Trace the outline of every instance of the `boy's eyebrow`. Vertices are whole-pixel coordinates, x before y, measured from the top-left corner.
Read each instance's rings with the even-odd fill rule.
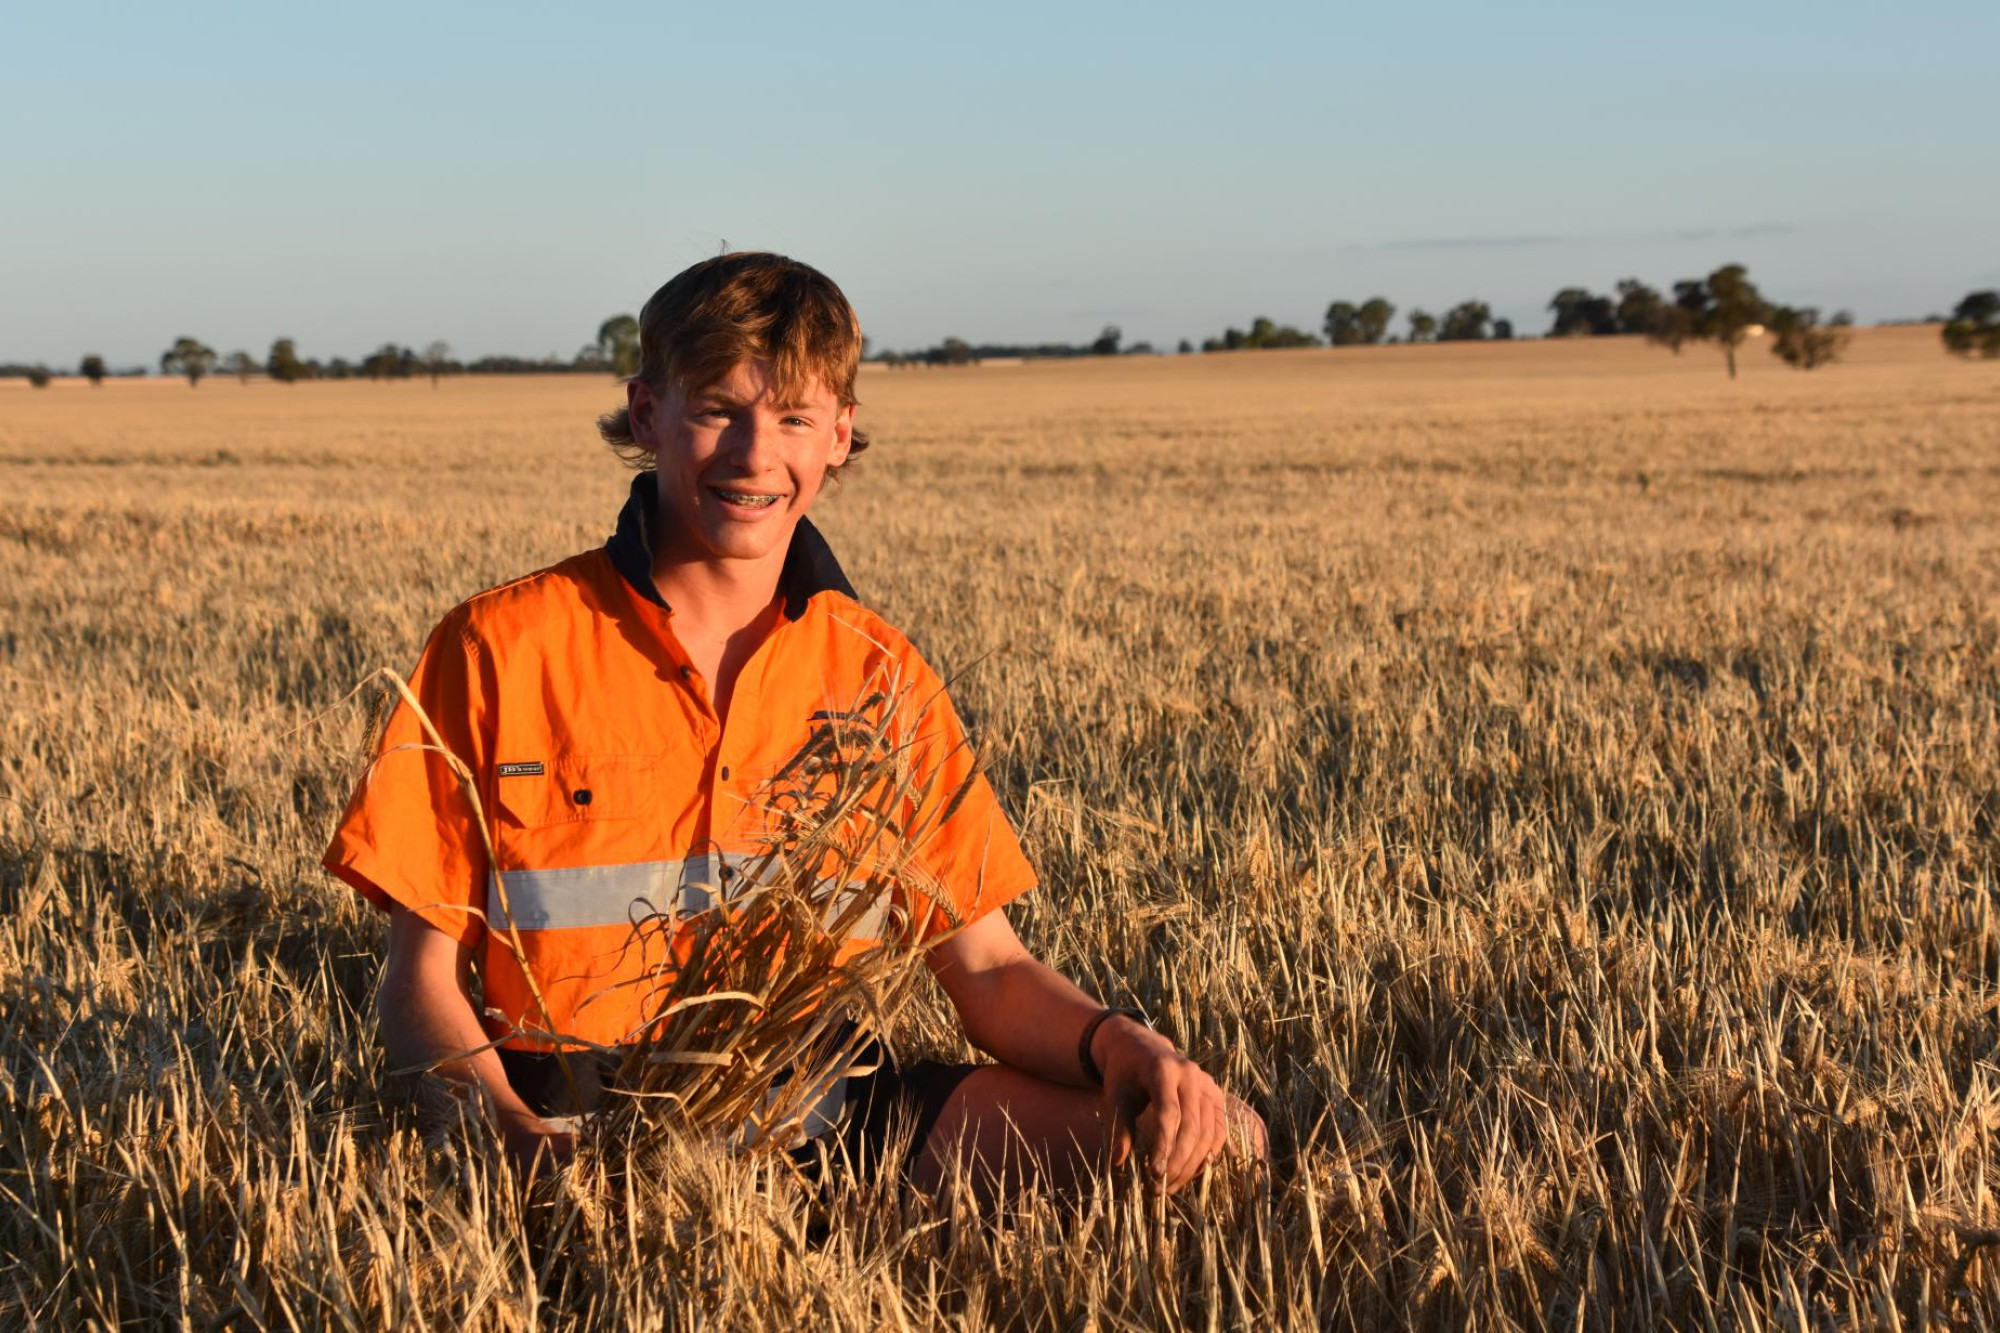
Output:
[[[696,391],[687,395],[688,402],[739,409],[747,406],[745,402],[717,389],[712,388]],[[773,410],[789,413],[796,413],[814,410],[815,404],[800,399],[773,404]]]

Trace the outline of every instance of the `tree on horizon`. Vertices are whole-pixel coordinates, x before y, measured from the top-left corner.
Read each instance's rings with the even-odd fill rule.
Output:
[[[1345,300],[1336,300],[1328,306],[1323,326],[1327,343],[1332,346],[1369,345],[1382,343],[1397,308],[1384,297],[1374,296],[1358,304]]]
[[[1615,311],[1618,330],[1623,333],[1651,335],[1658,327],[1665,304],[1659,292],[1636,278],[1628,278],[1617,283],[1615,288],[1618,298]]]
[[[1734,380],[1737,374],[1736,351],[1753,327],[1763,324],[1767,314],[1767,306],[1757,288],[1748,278],[1746,266],[1732,262],[1709,274],[1706,285],[1709,295],[1709,304],[1703,327],[1704,335],[1718,343],[1724,351],[1729,377]]]
[[[1813,307],[1778,307],[1769,313],[1769,327],[1774,336],[1772,353],[1794,368],[1808,371],[1837,360],[1845,350],[1849,335],[1847,329],[1852,319],[1843,312],[1837,313],[1825,326],[1820,323],[1818,309]]]
[[[640,359],[640,329],[637,319],[629,314],[618,314],[606,320],[600,325],[597,335],[597,345],[615,375],[628,378],[637,373]]]
[[[199,381],[209,373],[217,358],[217,353],[195,338],[183,335],[162,356],[160,362],[162,373],[171,374],[185,375],[191,388],[198,387]]]
[[[1388,335],[1391,322],[1396,312],[1396,306],[1382,296],[1373,296],[1362,303],[1357,316],[1364,344],[1374,345],[1382,343]]]
[[[1606,336],[1620,331],[1615,305],[1608,297],[1595,294],[1581,287],[1567,287],[1557,292],[1547,306],[1554,315],[1548,337],[1579,336]]]
[[[289,385],[312,376],[312,368],[298,358],[293,338],[281,337],[273,342],[266,359],[266,372],[273,381]]]
[[[361,368],[370,380],[378,381],[389,378],[408,377],[408,362],[414,362],[414,354],[408,354],[391,341],[380,346],[362,362]]]
[[[1355,303],[1345,300],[1336,300],[1329,305],[1323,321],[1323,331],[1329,346],[1339,347],[1357,344],[1363,341],[1359,315],[1360,309]]]
[[[1941,330],[1941,339],[1947,350],[1962,357],[1970,358],[1976,354],[1987,359],[2000,358],[2000,291],[1987,289],[1968,293],[1956,306],[1950,319]]]
[[[1490,307],[1485,301],[1467,300],[1454,307],[1444,315],[1437,332],[1437,341],[1466,341],[1485,340],[1488,336],[1488,326],[1491,321]]]

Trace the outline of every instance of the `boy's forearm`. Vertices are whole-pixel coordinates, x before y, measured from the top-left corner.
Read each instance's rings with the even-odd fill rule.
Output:
[[[972,1043],[1005,1064],[1053,1082],[1075,1086],[1090,1086],[1077,1054],[1077,1037],[1103,1006],[1059,973],[1025,954],[983,973],[961,1008],[961,1020]]]
[[[468,999],[454,987],[441,995],[435,987],[384,985],[377,999],[378,1022],[391,1067],[398,1071],[423,1071],[484,1095],[503,1122],[536,1118],[513,1088],[496,1051],[488,1047],[489,1040]]]

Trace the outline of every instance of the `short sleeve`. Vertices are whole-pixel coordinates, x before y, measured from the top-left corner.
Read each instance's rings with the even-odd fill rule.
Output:
[[[926,924],[927,937],[967,924],[1034,889],[1037,877],[979,762],[979,757],[941,683],[927,672],[930,693],[914,700],[920,707],[917,753],[927,781],[914,826],[918,832],[913,857],[921,874],[934,884],[947,911]]]
[[[489,863],[475,804],[444,757],[428,747],[433,743],[407,701],[398,699],[374,756],[351,796],[323,860],[325,867],[379,907],[404,906],[462,944],[475,945],[485,932],[482,914]],[[491,686],[484,657],[467,629],[462,612],[454,612],[433,632],[408,683],[446,748],[478,776],[487,770]]]

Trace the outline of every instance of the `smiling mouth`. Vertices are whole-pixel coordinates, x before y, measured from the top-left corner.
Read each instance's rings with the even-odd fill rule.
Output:
[[[782,497],[778,495],[751,492],[719,487],[710,487],[711,492],[728,504],[753,509],[764,509],[774,506]]]

